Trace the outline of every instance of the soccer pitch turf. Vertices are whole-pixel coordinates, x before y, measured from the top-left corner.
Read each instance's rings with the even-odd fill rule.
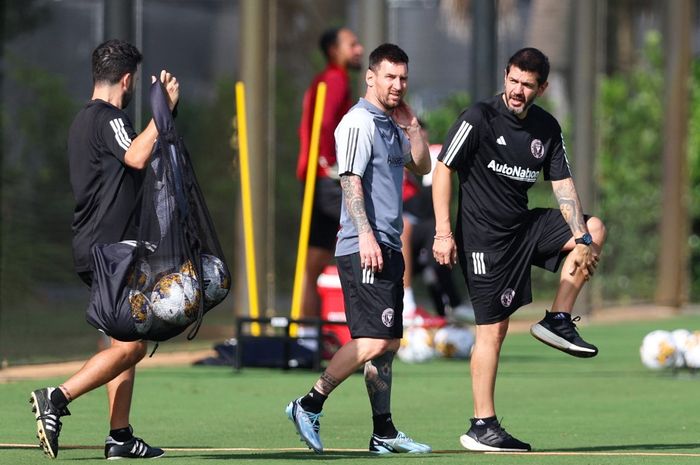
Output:
[[[527,334],[510,334],[503,348],[496,393],[498,415],[509,433],[533,445],[533,454],[471,454],[460,447],[458,438],[466,428],[471,411],[469,363],[462,360],[440,360],[414,365],[395,362],[392,411],[396,426],[415,439],[431,445],[436,453],[420,456],[395,455],[378,458],[366,452],[371,428],[371,415],[362,376],[355,374],[330,397],[321,420],[321,435],[327,452],[317,456],[303,446],[283,411],[288,401],[308,391],[319,374],[304,370],[288,371],[246,368],[239,373],[220,367],[149,368],[138,371],[131,421],[137,434],[152,445],[165,448],[167,463],[223,463],[292,464],[304,460],[341,465],[383,462],[418,464],[695,464],[700,463],[700,416],[698,412],[700,374],[649,371],[640,364],[638,349],[644,335],[653,329],[700,329],[700,315],[687,315],[664,320],[587,326],[580,328],[585,338],[599,345],[600,355],[592,359],[576,359],[543,345]],[[0,384],[0,465],[49,463],[35,444],[35,423],[27,400],[31,390],[63,381],[55,378]],[[107,432],[105,392],[103,388],[84,396],[69,406],[73,416],[65,417],[58,460],[84,464],[103,463],[102,445]]]

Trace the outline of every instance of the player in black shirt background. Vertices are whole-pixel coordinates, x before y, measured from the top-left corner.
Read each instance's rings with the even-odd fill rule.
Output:
[[[142,180],[142,169],[148,164],[158,133],[153,119],[137,137],[127,114],[123,111],[128,105],[135,89],[137,76],[136,71],[143,57],[135,46],[120,40],[110,40],[96,47],[92,55],[93,93],[91,99],[74,119],[68,134],[68,150],[71,183],[76,203],[73,220],[73,252],[76,272],[89,287],[92,281],[90,250],[97,243],[113,243],[134,237],[128,223],[135,204]],[[49,387],[32,391],[30,400],[36,417],[38,437],[45,454],[54,459],[58,453],[58,440],[62,425],[60,417],[71,414],[66,407],[70,401],[106,383],[109,403],[110,431],[105,442],[105,457],[109,459],[130,458],[151,458],[163,455],[162,449],[152,447],[139,438],[133,436],[129,416],[135,376],[135,365],[146,355],[147,345],[145,341],[125,342],[112,339],[111,346],[91,357],[79,371],[58,387]],[[172,111],[179,98],[179,84],[174,76],[164,70],[159,74],[167,92],[169,106]]]
[[[530,451],[530,445],[514,438],[503,429],[496,418],[494,394],[500,350],[507,333],[510,315],[520,307],[532,302],[530,268],[535,265],[554,272],[564,260],[559,286],[550,311],[546,311],[545,318],[531,327],[531,333],[542,342],[577,357],[594,357],[599,350],[581,338],[571,317],[573,305],[583,285],[594,273],[605,238],[605,227],[600,219],[584,215],[570,172],[561,130],[555,118],[533,102],[546,91],[549,68],[548,58],[536,48],[523,48],[511,57],[506,67],[503,93],[474,105],[461,114],[449,132],[433,177],[433,196],[436,224],[433,252],[438,264],[451,266],[459,260],[469,291],[476,317],[476,341],[471,359],[471,367],[474,413],[469,430],[459,438],[464,448],[481,451]],[[535,182],[540,172],[551,182],[560,209],[528,208],[528,190]],[[459,215],[453,236],[450,218],[451,174],[456,171],[459,179]]]

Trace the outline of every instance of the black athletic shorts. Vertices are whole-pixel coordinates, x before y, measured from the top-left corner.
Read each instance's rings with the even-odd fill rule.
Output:
[[[334,252],[335,249],[340,220],[342,191],[338,180],[322,177],[317,179],[315,188],[309,239],[309,246],[323,248]]]
[[[465,243],[458,247],[460,264],[467,284],[472,304],[474,308],[477,324],[490,324],[505,320],[520,307],[532,302],[531,281],[531,266],[535,265],[555,273],[566,254],[560,250],[572,236],[571,230],[559,210],[540,208],[530,211],[526,220],[507,246],[496,250],[490,250]]]
[[[352,338],[399,339],[403,336],[403,277],[405,265],[401,251],[397,251],[380,243],[383,260],[383,268],[381,272],[374,274],[360,268],[360,253],[337,257],[336,258],[344,299],[346,318]]]

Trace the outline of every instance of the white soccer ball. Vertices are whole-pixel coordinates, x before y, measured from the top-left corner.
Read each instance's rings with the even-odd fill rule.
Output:
[[[401,341],[401,345],[397,354],[400,360],[407,363],[420,363],[428,361],[435,357],[435,350],[432,344],[432,335],[426,328],[415,326],[404,329],[404,335]]]
[[[205,309],[210,309],[222,301],[226,296],[230,288],[231,283],[223,262],[218,258],[212,255],[206,254],[201,255],[203,279]]]
[[[475,341],[474,333],[468,328],[453,326],[445,326],[436,332],[434,338],[434,345],[437,353],[446,358],[469,358]]]
[[[700,368],[700,332],[696,331],[688,336],[685,346],[684,359],[687,367],[692,369],[696,369]]]
[[[658,370],[674,366],[676,359],[676,347],[672,336],[670,332],[662,330],[655,330],[646,335],[643,340],[640,350],[640,354],[642,362],[647,368]]]
[[[161,278],[155,285],[150,298],[155,316],[166,322],[178,325],[185,325],[191,323],[196,316],[199,305],[200,294],[198,282],[188,275],[181,273],[172,273]]]
[[[671,336],[674,342],[676,349],[675,366],[678,368],[682,368],[686,366],[685,359],[685,355],[687,348],[688,343],[690,338],[692,334],[689,330],[685,329],[677,329],[671,332]]]
[[[151,327],[153,319],[153,307],[149,299],[140,290],[131,290],[129,293],[129,300],[131,308],[132,317],[135,323],[136,329],[139,334],[145,335]]]

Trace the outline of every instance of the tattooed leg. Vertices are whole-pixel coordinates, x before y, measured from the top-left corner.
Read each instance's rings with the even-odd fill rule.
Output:
[[[364,370],[365,381],[372,409],[373,416],[390,413],[390,406],[392,379],[392,364],[395,353],[391,351],[387,351],[382,355],[365,363]]]
[[[325,396],[329,396],[332,391],[340,384],[339,380],[332,376],[325,370],[315,384],[314,387],[317,391]]]

